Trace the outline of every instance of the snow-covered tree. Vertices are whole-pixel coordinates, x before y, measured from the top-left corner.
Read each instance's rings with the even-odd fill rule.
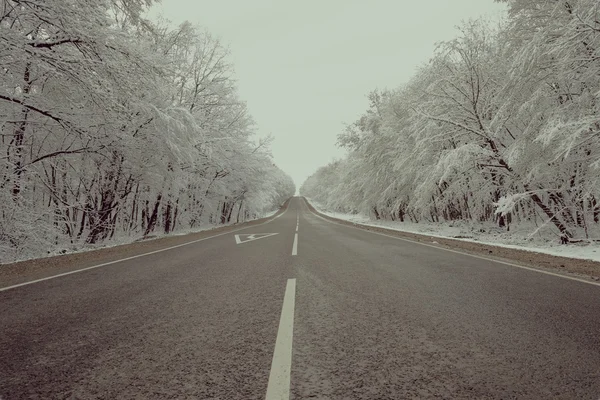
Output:
[[[238,99],[226,48],[204,31],[187,23],[174,28],[164,22],[154,23],[142,17],[151,0],[57,0],[50,2],[27,2],[15,0],[2,0],[0,8],[0,75],[0,200],[3,204],[0,219],[0,261],[7,261],[105,241],[117,237],[134,237],[197,227],[202,224],[240,222],[259,215],[281,203],[281,198],[294,194],[293,182],[272,164],[267,144],[254,139],[254,125],[243,102]]]
[[[359,211],[377,218],[419,221],[465,220],[492,222],[507,230],[512,224],[541,218],[547,231],[553,231],[565,241],[598,234],[600,218],[599,192],[600,164],[600,99],[600,6],[593,0],[551,1],[508,0],[509,12],[507,19],[498,25],[481,20],[464,23],[456,39],[440,43],[432,59],[403,88],[370,94],[371,105],[365,114],[339,136],[339,144],[349,150],[348,158],[318,170],[301,188],[301,193],[333,208],[350,212]]]

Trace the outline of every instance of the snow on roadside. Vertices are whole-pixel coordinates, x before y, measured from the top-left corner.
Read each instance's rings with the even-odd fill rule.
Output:
[[[593,244],[587,243],[562,245],[543,238],[533,237],[529,234],[524,234],[522,229],[518,231],[511,233],[492,228],[483,224],[477,230],[472,223],[463,224],[459,223],[418,223],[381,220],[374,220],[362,214],[349,214],[329,211],[317,202],[307,198],[310,204],[320,212],[331,217],[363,225],[384,228],[404,232],[477,243],[534,252],[543,253],[557,256],[591,260],[600,262],[600,244]],[[529,233],[536,228],[532,227],[527,229]],[[527,244],[519,244],[525,242]]]
[[[263,213],[263,215],[257,219],[269,218],[276,214],[279,210],[279,208],[276,209],[272,211]]]
[[[9,264],[62,255],[83,253],[91,251],[116,247],[130,244],[141,241],[150,241],[170,237],[174,237],[183,236],[213,230],[219,228],[235,225],[235,223],[228,224],[208,225],[204,225],[197,228],[179,230],[169,233],[154,233],[145,238],[141,235],[131,236],[125,236],[116,237],[112,239],[95,244],[77,243],[65,245],[63,249],[58,249],[48,252],[45,256],[41,257],[38,255],[23,255],[5,260],[0,253],[0,266],[4,263]],[[255,219],[250,219],[244,222],[249,222],[261,219],[270,218],[278,212],[280,208],[276,208],[275,210],[263,213]]]

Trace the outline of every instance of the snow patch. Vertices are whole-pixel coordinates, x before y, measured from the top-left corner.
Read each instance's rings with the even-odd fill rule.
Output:
[[[428,222],[417,223],[381,220],[373,220],[369,217],[361,214],[351,214],[329,211],[317,202],[307,199],[311,205],[321,213],[331,217],[367,226],[384,228],[397,231],[425,235],[432,237],[459,240],[488,245],[565,257],[597,261],[600,262],[600,244],[592,243],[577,243],[565,245],[557,244],[542,236],[532,236],[531,232],[535,230],[535,226],[527,227],[522,225],[511,227],[513,232],[507,232],[489,224],[468,222],[426,223]]]

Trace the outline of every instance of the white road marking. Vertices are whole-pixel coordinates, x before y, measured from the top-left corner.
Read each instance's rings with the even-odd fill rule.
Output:
[[[252,234],[248,235],[244,234],[240,235],[235,235],[235,240],[238,245],[256,240],[258,240],[273,236],[279,234],[277,233],[265,233],[263,234]],[[248,236],[244,239],[243,236]]]
[[[236,232],[267,224],[277,219],[286,213],[289,208],[289,203],[284,212],[262,223],[230,231],[204,238],[169,247],[162,249],[133,256],[96,265],[51,276],[26,282],[6,287],[0,288],[0,292],[1,292],[36,283],[61,277],[81,272],[106,266],[121,262],[139,258],[158,253],[193,244],[214,238],[230,234]]]
[[[307,205],[307,209],[315,216],[327,222],[349,228],[358,229],[365,232],[398,240],[433,248],[439,250],[450,252],[492,262],[526,270],[540,273],[566,279],[588,284],[600,287],[600,282],[595,282],[575,277],[560,274],[531,267],[525,266],[481,256],[437,246],[416,241],[369,230],[362,228],[359,226],[355,226],[343,224],[327,219],[313,212]]]
[[[283,304],[270,373],[266,396],[266,400],[289,400],[292,355],[293,333],[295,302],[296,279],[288,279]]]
[[[294,239],[292,252],[292,256],[293,256],[297,255],[298,237],[298,233],[296,233]]]

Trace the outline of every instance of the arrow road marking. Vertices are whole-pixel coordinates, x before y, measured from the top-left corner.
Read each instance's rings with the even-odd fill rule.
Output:
[[[236,234],[235,236],[235,240],[238,245],[256,240],[258,240],[266,238],[272,236],[279,234],[277,233],[262,233],[260,234]]]

